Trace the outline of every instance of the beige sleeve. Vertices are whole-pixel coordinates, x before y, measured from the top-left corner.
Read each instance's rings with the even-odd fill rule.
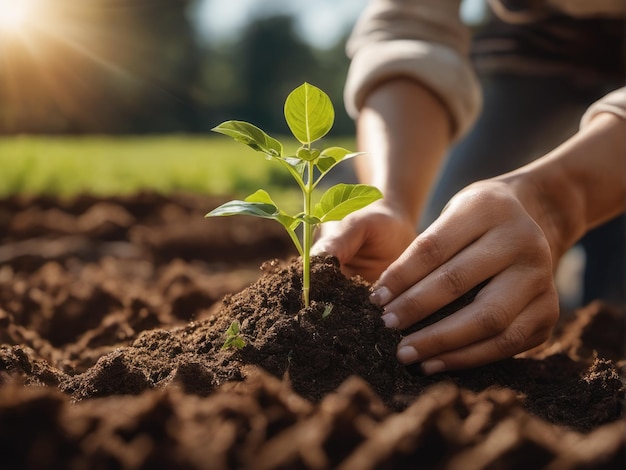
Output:
[[[470,31],[461,21],[459,12],[460,0],[371,0],[357,22],[347,45],[347,52],[351,62],[344,92],[346,110],[355,119],[369,91],[379,83],[395,77],[406,77],[415,79],[435,93],[448,109],[454,124],[454,136],[456,140],[468,131],[475,120],[481,108],[481,93],[479,83],[469,62],[468,54],[470,38]]]
[[[604,112],[609,112],[615,114],[626,121],[626,87],[622,87],[608,94],[590,106],[581,118],[581,127],[587,125],[589,121],[599,113]]]

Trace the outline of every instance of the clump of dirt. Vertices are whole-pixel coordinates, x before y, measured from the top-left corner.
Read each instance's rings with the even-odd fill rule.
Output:
[[[402,333],[384,328],[380,309],[368,302],[369,284],[359,278],[345,279],[332,256],[313,260],[311,307],[303,308],[301,297],[301,263],[292,255],[290,242],[278,224],[245,217],[206,221],[202,215],[222,201],[190,194],[170,197],[142,194],[117,198],[10,198],[0,203],[0,467],[13,468],[314,468],[416,468],[484,469],[505,468],[622,468],[625,450],[624,401],[624,311],[598,301],[563,319],[551,341],[521,356],[471,370],[425,377],[395,361],[395,347]],[[233,320],[239,321],[245,348],[222,350],[226,330]],[[435,315],[445,317],[472,300],[475,290]]]
[[[286,377],[296,391],[309,400],[318,401],[353,374],[365,379],[386,403],[392,404],[396,397],[415,392],[409,372],[394,359],[396,347],[401,336],[399,332],[385,328],[381,318],[382,311],[368,300],[370,285],[358,278],[349,281],[341,273],[336,258],[314,258],[312,264],[311,307],[304,309],[302,303],[302,264],[296,260],[281,266],[277,259],[262,266],[264,273],[258,282],[238,294],[226,298],[219,313],[224,320],[217,331],[223,334],[225,324],[234,319],[239,322],[248,342],[241,352],[229,353],[228,363],[236,368],[248,363],[258,366],[278,377]]]

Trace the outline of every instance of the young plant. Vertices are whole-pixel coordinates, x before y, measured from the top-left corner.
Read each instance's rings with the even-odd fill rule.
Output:
[[[226,338],[221,348],[222,350],[229,349],[241,349],[245,347],[246,343],[242,336],[240,332],[240,326],[238,321],[234,319],[231,323],[225,334]]]
[[[302,211],[297,214],[291,215],[280,209],[267,192],[261,189],[242,200],[230,201],[209,212],[205,217],[240,215],[249,215],[278,221],[287,231],[303,261],[303,300],[306,307],[310,306],[310,254],[315,229],[325,222],[336,221],[382,197],[381,192],[374,187],[361,184],[338,184],[329,188],[315,204],[312,196],[320,181],[339,163],[359,154],[340,147],[330,147],[322,150],[312,147],[313,143],[325,136],[330,130],[334,122],[334,109],[330,98],[320,89],[306,82],[289,93],[284,105],[284,113],[289,129],[301,145],[294,155],[283,155],[283,144],[252,124],[241,121],[227,121],[215,127],[213,131],[227,135],[261,153],[269,160],[278,162],[290,173],[302,191],[303,202]],[[296,231],[302,227],[300,238]]]

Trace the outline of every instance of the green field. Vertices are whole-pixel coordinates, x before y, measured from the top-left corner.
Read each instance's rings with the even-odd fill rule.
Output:
[[[260,188],[289,192],[288,188],[294,188],[291,177],[280,164],[264,160],[262,155],[224,136],[194,137],[182,136],[135,137],[39,137],[22,136],[0,138],[0,197],[16,194],[46,194],[69,196],[81,193],[100,195],[127,194],[142,190],[151,190],[167,194],[180,191],[243,196]],[[349,138],[324,141],[324,146],[337,145],[354,148],[354,141]],[[294,141],[285,151],[294,152],[298,145]]]

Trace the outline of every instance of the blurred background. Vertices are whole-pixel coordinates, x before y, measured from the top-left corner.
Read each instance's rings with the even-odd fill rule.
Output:
[[[270,132],[285,132],[281,106],[287,93],[305,80],[325,90],[336,104],[338,115],[334,133],[351,134],[352,123],[343,111],[341,93],[348,63],[344,51],[345,39],[366,0],[0,0],[0,134],[94,134],[203,133],[224,119],[242,119],[251,121]],[[481,13],[480,0],[466,2],[465,17],[475,22]]]
[[[278,169],[210,129],[226,119],[247,120],[276,136],[289,134],[283,115],[283,104],[288,92],[306,80],[329,94],[336,108],[336,121],[330,135],[349,148],[353,145],[354,125],[343,108],[342,91],[349,62],[345,54],[345,41],[367,0],[0,0],[0,197],[20,193],[67,195],[84,192],[97,194],[128,193],[142,188],[166,192],[185,190],[216,194],[240,194],[261,186],[284,186],[291,181]],[[483,0],[466,0],[461,11],[468,23],[479,24],[484,13]]]

